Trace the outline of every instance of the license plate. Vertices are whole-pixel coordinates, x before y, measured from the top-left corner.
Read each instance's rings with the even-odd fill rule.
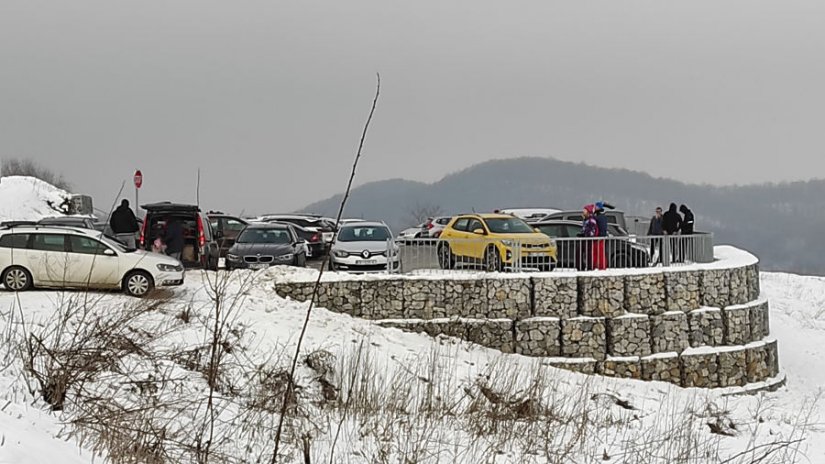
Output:
[[[357,260],[356,263],[356,265],[368,265],[377,264],[377,260]]]
[[[536,252],[532,253],[528,253],[527,256],[530,257],[537,257],[546,256],[546,253]]]
[[[249,268],[255,270],[265,269],[269,267],[269,265],[268,264],[256,263],[254,264],[249,264]]]

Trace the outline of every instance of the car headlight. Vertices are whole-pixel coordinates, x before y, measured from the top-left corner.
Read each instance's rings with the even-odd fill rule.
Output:
[[[509,247],[515,247],[517,246],[517,242],[512,240],[502,240],[501,242],[504,246]]]
[[[293,253],[286,253],[288,254],[284,254],[277,257],[277,259],[282,260],[286,260],[293,259],[294,255]]]
[[[240,256],[234,254],[228,253],[227,252],[226,258],[231,261],[238,261],[240,260]]]
[[[334,256],[341,258],[344,258],[348,256],[350,254],[349,253],[343,250],[334,250],[333,252]]]
[[[178,272],[182,271],[182,266],[180,265],[176,265],[166,264],[160,263],[162,264],[157,264],[158,271],[159,270],[163,272]]]

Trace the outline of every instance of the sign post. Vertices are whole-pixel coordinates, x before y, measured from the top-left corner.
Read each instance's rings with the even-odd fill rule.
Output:
[[[139,212],[139,197],[138,192],[142,185],[143,181],[143,176],[141,170],[136,170],[133,178],[135,189],[135,213]]]

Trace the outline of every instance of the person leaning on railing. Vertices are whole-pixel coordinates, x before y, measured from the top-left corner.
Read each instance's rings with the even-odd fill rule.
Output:
[[[675,203],[671,203],[668,211],[663,214],[663,228],[666,236],[671,236],[678,235],[681,228],[682,218],[678,212],[677,207]],[[676,239],[667,238],[671,256],[671,260],[675,262],[679,260],[679,255]]]
[[[651,218],[648,230],[647,235],[651,237],[651,244],[650,251],[651,259],[655,256],[657,257],[653,264],[662,262],[662,239],[656,237],[664,235],[662,211],[662,207],[657,207],[655,210],[655,215]],[[658,249],[658,254],[655,253]]]
[[[694,217],[693,213],[686,205],[682,204],[679,208],[679,211],[684,215],[680,227],[680,234],[683,236],[689,236],[694,234]],[[689,258],[693,261],[693,256],[687,256],[689,251],[693,251],[693,248],[689,244],[690,238],[681,238],[680,252],[682,260]]]

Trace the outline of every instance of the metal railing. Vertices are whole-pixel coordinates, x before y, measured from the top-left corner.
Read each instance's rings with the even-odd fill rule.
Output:
[[[392,273],[411,273],[447,271],[494,271],[515,272],[597,270],[623,268],[672,267],[713,261],[713,235],[709,233],[697,233],[692,235],[604,237],[592,238],[557,238],[550,241],[523,240],[495,240],[484,237],[461,239],[424,239],[396,240],[394,245],[388,243],[389,260],[401,262]]]

